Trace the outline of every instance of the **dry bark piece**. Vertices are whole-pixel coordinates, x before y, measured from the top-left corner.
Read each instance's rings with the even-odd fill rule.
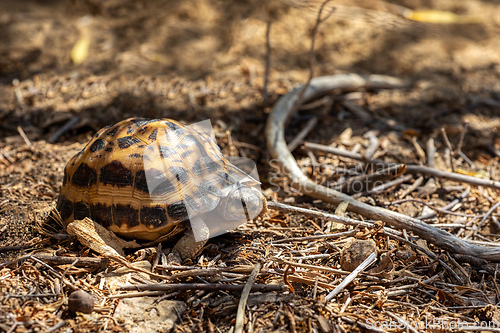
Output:
[[[94,306],[94,300],[92,296],[88,293],[82,290],[78,290],[71,293],[68,298],[68,307],[71,312],[75,313],[80,312],[88,314],[92,313]]]
[[[88,218],[81,220],[77,220],[69,224],[66,229],[68,233],[76,236],[82,245],[86,246],[100,254],[112,257],[124,257],[123,247],[134,248],[140,246],[134,241],[126,242],[118,237],[112,232]]]

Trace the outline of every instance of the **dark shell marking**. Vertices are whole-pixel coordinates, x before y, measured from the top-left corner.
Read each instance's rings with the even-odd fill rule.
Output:
[[[105,147],[106,143],[103,139],[96,139],[89,148],[91,152],[94,152],[103,149]]]
[[[153,240],[164,234],[168,234],[176,225],[189,221],[188,212],[202,213],[214,209],[221,198],[228,193],[227,187],[233,184],[239,176],[238,171],[222,155],[217,145],[206,135],[173,120],[165,119],[153,119],[131,118],[100,130],[81,152],[75,155],[66,165],[63,184],[57,207],[66,225],[74,220],[89,217],[96,222],[121,235],[142,239]]]
[[[132,186],[134,177],[131,171],[127,168],[118,160],[114,160],[100,169],[100,176],[99,181],[103,184],[110,184],[113,186],[121,187]]]

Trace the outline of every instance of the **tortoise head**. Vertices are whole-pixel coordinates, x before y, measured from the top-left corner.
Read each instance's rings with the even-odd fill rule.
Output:
[[[224,198],[218,208],[220,213],[225,219],[230,220],[250,221],[258,216],[263,211],[263,200],[265,200],[262,193],[255,187],[239,184],[229,194],[226,198]]]

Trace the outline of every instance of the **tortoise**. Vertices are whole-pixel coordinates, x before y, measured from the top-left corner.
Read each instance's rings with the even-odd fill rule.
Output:
[[[184,234],[171,251],[183,259],[194,256],[203,247],[210,235],[207,216],[211,223],[221,224],[222,228],[227,221],[241,220],[245,222],[261,214],[265,208],[265,200],[262,194],[255,186],[258,182],[226,159],[213,139],[198,129],[167,118],[159,119],[129,118],[113,125],[107,126],[98,131],[82,150],[71,158],[64,169],[64,179],[57,205],[57,209],[65,225],[88,217],[121,237],[156,242],[170,240],[180,233]]]

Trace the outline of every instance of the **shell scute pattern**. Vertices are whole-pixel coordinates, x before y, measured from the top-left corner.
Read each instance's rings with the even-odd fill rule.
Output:
[[[174,120],[131,118],[101,129],[84,148],[69,161],[65,169],[64,180],[57,207],[65,224],[88,217],[120,235],[138,239],[153,240],[169,232],[183,222],[189,221],[190,212],[202,213],[215,209],[221,198],[228,195],[231,185],[246,175],[230,163],[224,158],[215,142],[207,135]]]

